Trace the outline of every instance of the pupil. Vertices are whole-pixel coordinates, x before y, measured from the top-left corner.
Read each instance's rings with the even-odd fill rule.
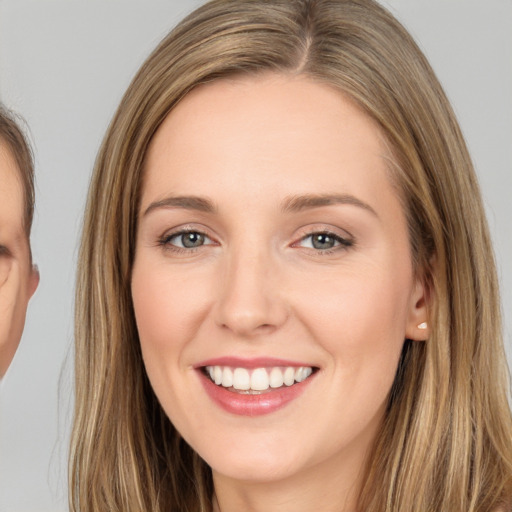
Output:
[[[199,246],[203,244],[204,242],[204,235],[203,235],[199,233],[191,232],[193,233],[187,233],[182,236],[182,240],[183,246],[187,248],[191,248]]]
[[[318,234],[313,236],[313,238],[312,243],[314,248],[319,249],[329,249],[333,247],[334,245],[334,238],[326,234]]]

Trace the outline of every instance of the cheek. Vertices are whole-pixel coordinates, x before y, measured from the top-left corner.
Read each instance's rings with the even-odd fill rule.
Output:
[[[411,274],[390,266],[383,266],[387,271],[376,268],[367,268],[364,272],[348,273],[337,276],[326,276],[324,281],[303,281],[304,290],[297,294],[297,301],[302,301],[296,309],[301,311],[305,320],[314,334],[332,358],[339,360],[339,366],[347,372],[352,374],[377,372],[376,377],[388,380],[394,376],[396,365],[405,336],[411,281]]]
[[[329,387],[324,392],[325,399],[322,411],[317,412],[319,419],[323,413],[328,419],[323,423],[326,427],[320,437],[331,437],[339,444],[347,443],[366,432],[374,432],[386,407],[387,400],[395,375],[404,340],[407,314],[409,274],[401,272],[379,272],[374,268],[373,271],[349,275],[345,273],[342,277],[303,282],[304,288],[300,294],[302,302],[296,306],[296,311],[301,311],[303,324],[308,325],[313,338],[321,345],[331,362],[325,370]]]
[[[7,280],[12,263],[10,259],[1,255],[0,256],[0,290]]]
[[[188,341],[192,339],[205,314],[207,300],[206,283],[199,278],[191,279],[187,272],[172,272],[164,265],[159,267],[151,263],[145,264],[142,260],[134,265],[132,277],[132,296],[140,341],[146,364],[150,362],[153,357],[158,361],[166,354],[173,354],[175,357]]]
[[[150,260],[145,262],[140,257],[133,267],[131,288],[136,321],[145,368],[153,389],[168,417],[180,432],[190,432],[195,424],[206,429],[205,418],[193,407],[194,397],[190,393],[190,375],[195,372],[190,367],[190,352],[194,350],[192,341],[197,337],[197,331],[203,323],[209,303],[209,283],[205,275],[188,275],[185,269],[174,270],[163,264],[157,264]]]

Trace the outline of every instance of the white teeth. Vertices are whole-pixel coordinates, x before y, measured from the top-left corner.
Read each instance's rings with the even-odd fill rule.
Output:
[[[215,384],[220,385],[226,388],[233,388],[239,391],[265,391],[271,388],[276,389],[284,386],[291,386],[296,383],[300,383],[309,377],[313,371],[312,367],[283,367],[257,368],[253,370],[249,370],[245,368],[237,368],[217,366],[207,366],[206,371],[210,378]]]
[[[238,390],[249,390],[251,382],[250,381],[250,376],[248,370],[244,368],[236,368],[233,373],[233,387]]]
[[[295,369],[292,367],[287,367],[285,370],[283,377],[284,383],[286,386],[290,386],[294,384],[295,380]]]
[[[295,374],[295,381],[297,382],[301,382],[311,375],[312,371],[313,370],[309,367],[300,367],[296,369]]]
[[[267,372],[265,368],[258,368],[253,371],[251,377],[251,386],[250,386],[252,390],[261,391],[268,389],[269,385],[269,377]]]
[[[272,368],[272,369],[270,373],[270,387],[273,388],[277,388],[282,387],[284,383],[283,378],[283,373],[280,368]]]
[[[223,387],[232,387],[233,385],[233,372],[230,367],[225,367],[223,371],[222,383],[221,383]]]
[[[215,367],[214,368],[214,380],[215,384],[220,385],[222,382],[222,378],[223,372],[221,367],[217,366]]]

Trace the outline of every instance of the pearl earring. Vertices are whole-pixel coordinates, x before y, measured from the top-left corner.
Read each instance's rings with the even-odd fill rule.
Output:
[[[417,327],[418,329],[425,330],[427,329],[427,322],[424,322],[420,323]]]

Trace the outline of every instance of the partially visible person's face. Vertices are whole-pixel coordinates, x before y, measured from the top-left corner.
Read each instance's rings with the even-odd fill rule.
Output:
[[[335,90],[302,77],[267,76],[218,81],[195,89],[172,111],[157,132],[147,155],[132,280],[133,301],[144,361],[153,389],[174,426],[212,468],[215,476],[256,482],[282,480],[313,470],[317,476],[338,474],[342,467],[357,472],[382,419],[404,340],[424,337],[416,326],[425,320],[424,289],[413,273],[406,221],[399,198],[389,179],[386,161],[390,158],[377,126]]]
[[[16,163],[8,147],[0,139],[0,378],[4,375],[17,349],[23,330],[28,302],[37,287],[39,279],[38,272],[31,267],[29,244],[23,223],[24,215],[24,199],[22,187]]]

